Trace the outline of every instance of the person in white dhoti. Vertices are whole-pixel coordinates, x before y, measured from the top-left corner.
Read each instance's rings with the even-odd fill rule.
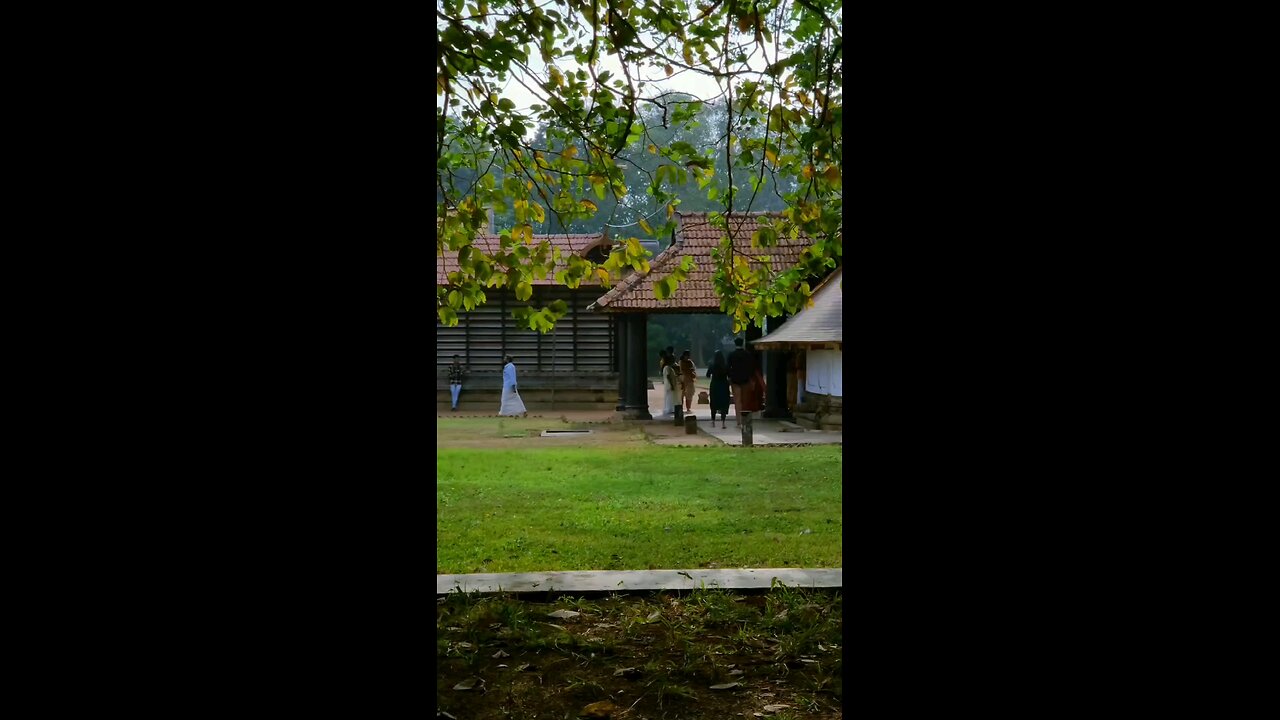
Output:
[[[505,355],[504,360],[502,396],[499,415],[506,416],[527,416],[527,410],[517,391],[517,380],[516,369],[511,355]]]

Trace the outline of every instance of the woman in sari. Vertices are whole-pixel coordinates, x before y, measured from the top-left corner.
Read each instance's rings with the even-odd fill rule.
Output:
[[[527,410],[517,391],[516,374],[516,368],[510,355],[504,356],[503,385],[499,415],[506,416],[512,416],[519,415],[527,418]]]
[[[743,410],[754,412],[759,412],[763,410],[766,391],[766,387],[764,378],[758,365],[757,365],[754,371],[753,377],[749,384],[744,388],[744,393],[746,400]]]

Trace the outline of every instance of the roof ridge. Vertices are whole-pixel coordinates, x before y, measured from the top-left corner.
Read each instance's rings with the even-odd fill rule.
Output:
[[[832,271],[815,287],[811,291],[811,295],[815,295],[824,288],[836,277],[842,272],[843,266],[839,265]]]
[[[620,294],[624,289],[628,289],[641,280],[653,273],[661,262],[665,262],[666,256],[670,253],[674,256],[673,250],[678,249],[678,243],[672,243],[650,261],[650,267],[648,272],[637,271],[623,278],[603,296],[596,301],[593,305],[600,307],[607,305]]]
[[[728,214],[720,211],[707,211],[687,212],[675,211],[675,213],[684,217],[706,217],[712,212],[716,212],[723,216],[730,217],[739,217],[782,216],[782,211],[736,211]]]

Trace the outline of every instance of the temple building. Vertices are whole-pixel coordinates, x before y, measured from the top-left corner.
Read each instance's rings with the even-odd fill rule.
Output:
[[[803,369],[803,388],[794,393],[799,399],[793,410],[797,423],[815,429],[842,429],[842,268],[838,268],[813,291],[811,306],[804,308],[777,329],[751,343],[754,348],[765,350],[784,350],[795,354],[795,366]]]
[[[521,304],[508,289],[486,289],[487,303],[470,312],[460,312],[457,327],[446,327],[437,322],[437,409],[449,408],[447,368],[456,352],[470,372],[463,386],[460,408],[497,407],[500,403],[502,355],[511,353],[517,366],[520,392],[529,410],[616,409],[629,418],[648,419],[649,366],[657,359],[646,357],[647,324],[650,313],[722,313],[712,279],[716,268],[712,253],[727,231],[712,226],[706,213],[677,214],[677,226],[671,245],[651,259],[649,272],[632,272],[607,291],[593,278],[574,290],[556,284],[552,276],[534,281],[533,298]],[[827,360],[808,344],[758,343],[763,331],[750,325],[745,332],[749,349],[755,351],[767,385],[764,417],[795,418],[786,389],[794,352],[803,350],[814,368],[827,368]],[[762,217],[773,213],[734,213],[727,220],[735,251],[780,271],[797,265],[810,238],[782,239],[775,248],[752,248],[751,241]],[[545,239],[563,252],[602,263],[613,246],[605,234],[585,235],[534,235],[534,243]],[[542,306],[556,299],[566,300],[570,312],[546,335],[517,324],[510,312],[519,305]],[[653,285],[680,265],[689,256],[697,265],[669,298],[657,299]],[[445,284],[449,272],[457,270],[456,254],[437,257],[437,283]],[[498,252],[501,240],[495,234],[478,235],[474,245],[488,252]],[[792,321],[781,317],[767,319],[766,328],[770,338]],[[825,384],[815,387],[813,396],[840,397]],[[657,242],[645,242],[644,246],[656,253]],[[830,376],[824,369],[813,378]]]
[[[646,419],[652,417],[648,404],[648,361],[645,355],[647,322],[649,313],[721,313],[720,300],[715,293],[713,279],[715,264],[711,251],[718,246],[727,232],[712,225],[706,213],[680,214],[672,245],[652,260],[649,272],[629,275],[588,308],[615,318],[618,326],[618,367],[621,373],[621,410],[626,417]],[[751,237],[760,226],[760,217],[777,215],[771,213],[735,213],[726,220],[735,251],[751,258],[752,265],[768,262],[777,271],[798,265],[802,251],[812,243],[808,238],[782,239],[776,247],[752,248]],[[770,352],[756,354],[767,385],[764,417],[788,418],[792,416],[786,402],[786,372],[790,356],[785,352]],[[667,299],[657,299],[653,285],[680,265],[685,257],[691,257],[697,266]],[[750,325],[744,333],[748,341],[759,338],[762,332]],[[766,327],[770,332],[783,324],[783,318],[768,318]]]

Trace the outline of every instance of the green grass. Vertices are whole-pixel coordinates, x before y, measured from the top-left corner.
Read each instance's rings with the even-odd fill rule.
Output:
[[[542,445],[551,441],[506,439],[524,429],[549,426],[547,422],[479,419],[442,422],[437,453],[437,573],[719,567],[841,567],[841,448],[832,446],[789,448],[668,447],[646,444],[620,432],[626,444],[572,447]],[[492,438],[496,447],[448,447],[444,437]],[[520,445],[504,450],[502,442]]]

